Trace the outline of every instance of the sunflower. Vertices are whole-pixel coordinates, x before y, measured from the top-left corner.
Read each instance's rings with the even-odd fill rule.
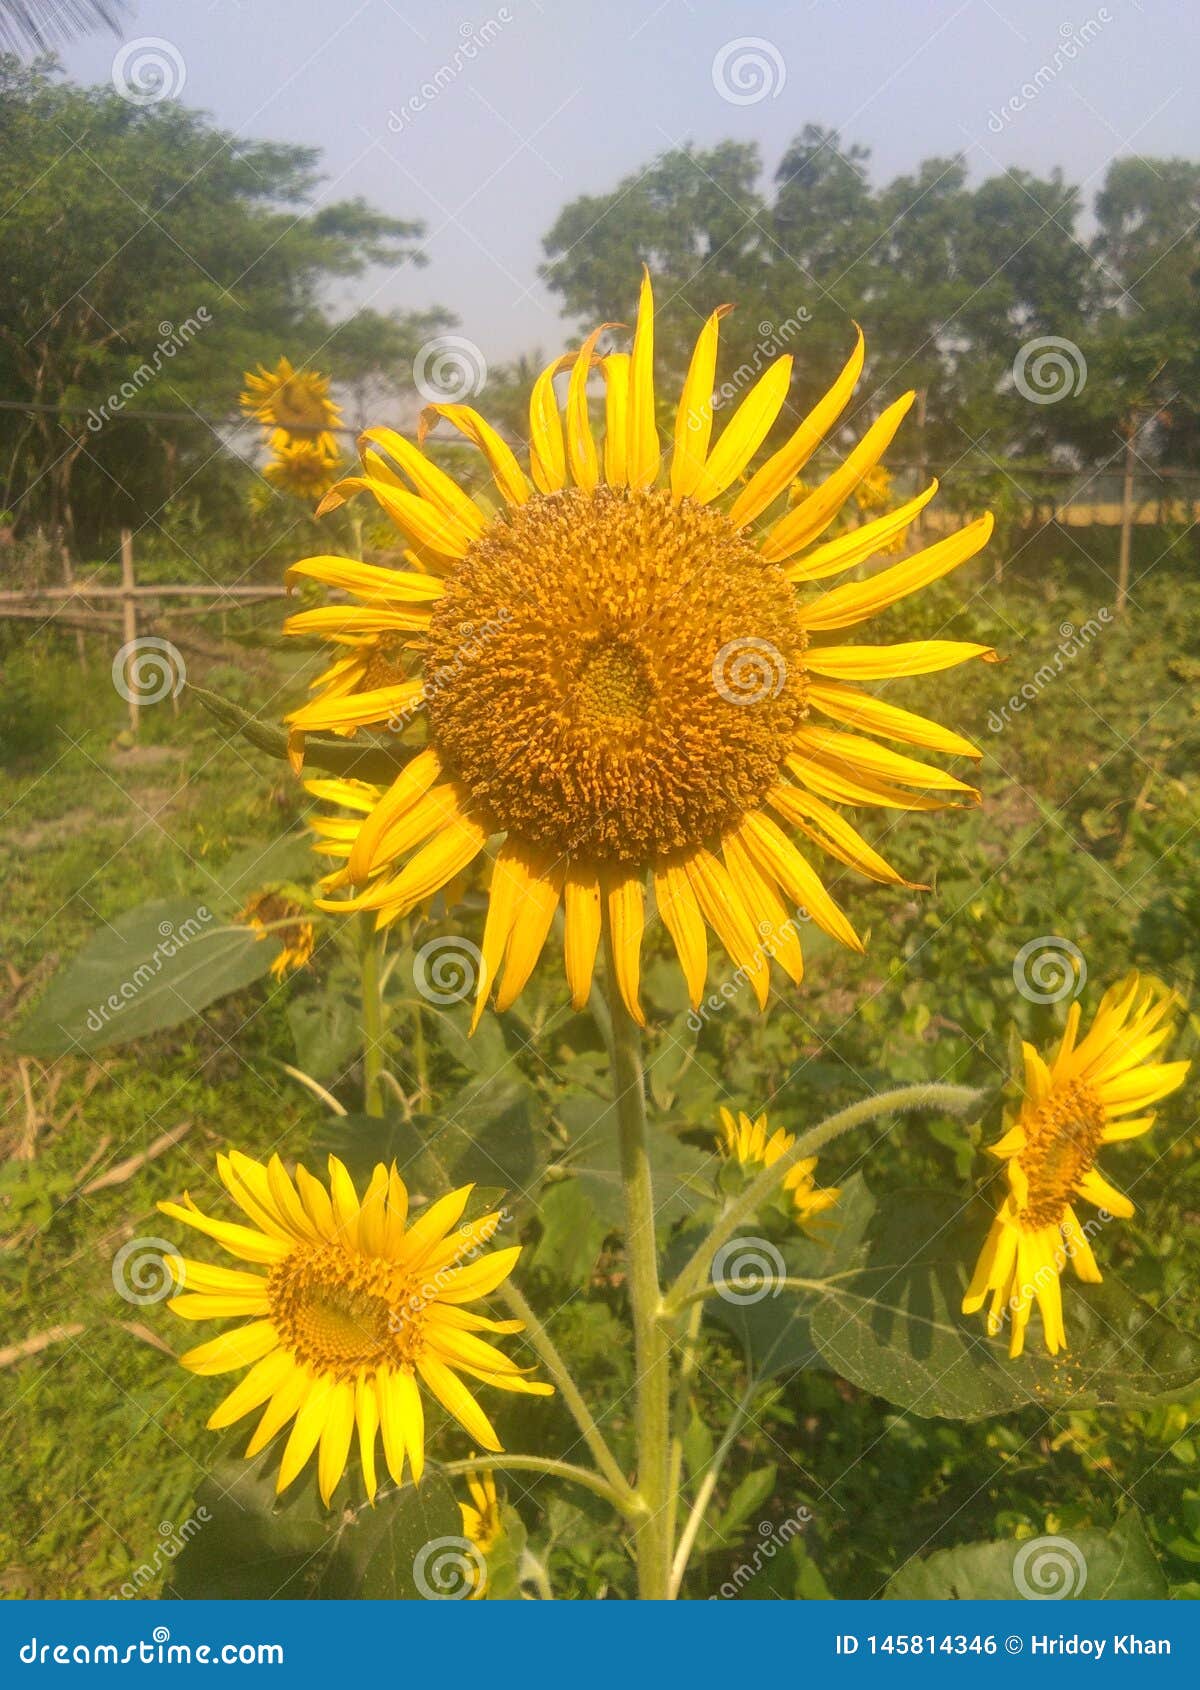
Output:
[[[765,1113],[753,1120],[742,1111],[736,1117],[725,1107],[720,1110],[721,1130],[717,1143],[720,1153],[743,1168],[771,1167],[793,1147],[796,1138],[781,1128],[768,1135],[768,1123]],[[791,1197],[798,1222],[802,1225],[834,1206],[841,1194],[839,1187],[817,1188],[813,1178],[818,1158],[802,1158],[784,1177],[783,1187]]]
[[[863,647],[818,641],[860,624],[976,555],[991,533],[991,516],[870,577],[803,596],[798,590],[862,564],[904,531],[936,491],[936,482],[890,514],[817,544],[892,439],[914,395],[891,404],[827,480],[756,536],[752,527],[776,505],[848,403],[864,360],[862,335],[835,384],[725,509],[717,505],[748,468],[778,416],[789,386],[791,358],[772,364],[710,445],[719,309],[702,328],[680,401],[666,486],[655,416],[652,292],[645,277],[631,353],[596,354],[599,332],[537,377],[530,404],[530,475],[477,411],[462,405],[433,405],[422,417],[443,417],[483,451],[505,509],[490,516],[412,443],[384,428],[363,435],[363,473],[340,482],[320,508],[332,509],[356,492],[369,491],[414,545],[422,569],[392,570],[327,555],[298,562],[287,579],[313,578],[353,599],[290,620],[289,632],[419,636],[422,670],[302,705],[287,718],[292,734],[403,723],[423,709],[429,734],[360,829],[345,870],[355,895],[330,908],[374,911],[381,927],[420,905],[498,840],[483,938],[476,1021],[493,989],[502,1011],[524,988],[562,905],[566,977],[574,1007],[585,1004],[604,922],[608,922],[624,1004],[640,1022],[639,973],[648,877],[696,1007],[704,996],[709,928],[765,1005],[773,956],[796,983],[803,974],[796,906],[838,941],[861,951],[861,941],[790,834],[876,881],[909,886],[835,806],[925,812],[979,797],[962,779],[879,740],[974,758],[981,753],[955,732],[870,694],[859,683],[923,674],[996,653],[981,644],[939,639]],[[604,445],[597,447],[589,418],[588,374],[596,366],[606,382]],[[569,370],[564,423],[553,382]]]
[[[283,440],[273,445],[273,456],[262,469],[264,478],[279,489],[315,503],[326,495],[335,481],[342,465],[335,446],[332,451],[310,440]]]
[[[460,1226],[473,1187],[456,1189],[408,1221],[408,1192],[394,1166],[377,1165],[361,1202],[344,1164],[330,1156],[328,1189],[301,1166],[292,1181],[277,1155],[266,1166],[233,1150],[217,1157],[218,1176],[253,1225],[235,1224],[204,1215],[185,1192],[182,1203],[161,1202],[160,1211],[216,1239],[233,1257],[265,1269],[265,1274],[173,1258],[173,1269],[182,1291],[168,1303],[173,1312],[193,1321],[232,1316],[248,1322],[185,1353],[182,1366],[202,1376],[251,1369],[208,1420],[209,1429],[225,1428],[266,1404],[245,1456],[252,1458],[292,1421],[278,1475],[278,1492],[292,1483],[318,1447],[318,1489],[326,1506],[345,1469],[356,1427],[367,1497],[376,1498],[376,1436],[381,1432],[387,1469],[399,1486],[406,1461],[415,1482],[424,1467],[424,1411],[418,1381],[483,1449],[502,1448],[492,1424],[464,1383],[461,1374],[502,1390],[549,1395],[553,1387],[532,1379],[479,1333],[506,1334],[521,1330],[522,1322],[492,1320],[463,1306],[491,1294],[510,1275],[520,1246],[484,1253],[503,1217],[497,1211]]]
[[[330,380],[314,371],[296,370],[285,355],[271,370],[259,363],[257,370],[244,372],[245,391],[240,396],[241,409],[271,431],[268,444],[275,450],[297,443],[313,445],[331,458],[337,458],[338,450],[332,431],[341,423],[341,408],[330,398]]]
[[[1020,1356],[1034,1300],[1040,1309],[1046,1345],[1052,1356],[1066,1346],[1059,1277],[1068,1261],[1081,1281],[1098,1284],[1102,1277],[1089,1241],[1098,1223],[1080,1224],[1071,1200],[1078,1196],[1100,1209],[1102,1220],[1131,1217],[1135,1206],[1097,1171],[1096,1158],[1102,1145],[1141,1136],[1154,1124],[1154,1114],[1134,1115],[1182,1085],[1190,1065],[1187,1061],[1164,1063],[1146,1060],[1173,1035],[1171,1016],[1178,1000],[1170,993],[1133,975],[1106,991],[1087,1036],[1079,1042],[1080,1007],[1073,1002],[1061,1042],[1049,1065],[1031,1044],[1024,1044],[1024,1098],[1016,1120],[989,1152],[1005,1162],[1009,1189],[986,1240],[962,1304],[963,1313],[975,1313],[991,1295],[987,1321],[990,1336],[1000,1333],[1006,1313],[1011,1319],[1010,1356]]]
[[[304,914],[303,906],[289,897],[280,888],[267,888],[253,895],[239,914],[236,920],[252,929],[261,940],[274,936],[283,948],[271,964],[271,975],[281,981],[287,973],[306,967],[313,953],[315,934],[313,923],[301,919]]]

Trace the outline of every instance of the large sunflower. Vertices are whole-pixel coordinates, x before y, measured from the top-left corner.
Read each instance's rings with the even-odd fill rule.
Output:
[[[368,490],[409,539],[413,569],[393,570],[326,556],[301,561],[288,572],[349,593],[355,599],[292,617],[289,632],[320,633],[353,649],[312,700],[287,718],[298,753],[305,732],[402,725],[422,710],[429,737],[358,829],[339,882],[361,889],[332,908],[376,910],[381,926],[422,904],[498,838],[483,940],[477,1015],[494,987],[498,1009],[510,1005],[528,980],[561,904],[566,968],[573,1005],[585,1003],[603,922],[609,922],[622,998],[636,1020],[647,877],[696,1004],[704,993],[709,928],[765,1004],[772,956],[796,982],[803,972],[796,908],[853,949],[862,942],[786,829],[874,880],[908,885],[835,806],[931,811],[978,795],[957,777],[878,741],[977,758],[960,735],[865,692],[860,682],[923,674],[995,653],[982,645],[942,639],[863,647],[818,642],[862,623],[977,554],[992,530],[990,516],[867,578],[805,596],[797,590],[862,564],[904,531],[933,495],[937,482],[887,515],[814,547],[890,443],[914,395],[891,404],[826,481],[789,509],[785,493],[846,406],[864,362],[862,335],[837,381],[772,457],[743,477],[783,407],[792,359],[772,364],[711,443],[719,309],[702,328],[681,398],[666,485],[655,417],[652,292],[645,277],[631,353],[596,357],[598,332],[539,376],[531,397],[529,477],[484,418],[461,404],[428,407],[464,433],[485,454],[505,509],[491,516],[410,443],[386,428],[366,431],[362,474],[337,484],[322,509]],[[606,383],[604,446],[592,437],[587,378],[597,364]],[[553,379],[570,371],[564,416]],[[779,501],[783,511],[758,534],[753,528]],[[717,501],[742,482],[727,511]],[[343,684],[357,663],[360,685]]]
[[[520,1246],[484,1253],[502,1220],[499,1211],[459,1225],[473,1188],[465,1185],[408,1219],[408,1192],[396,1169],[378,1164],[361,1202],[344,1164],[330,1156],[328,1188],[298,1165],[294,1183],[277,1155],[265,1166],[235,1151],[217,1158],[219,1178],[252,1225],[236,1224],[204,1215],[185,1192],[182,1203],[160,1202],[159,1210],[213,1238],[234,1258],[267,1270],[264,1274],[178,1258],[173,1267],[182,1289],[168,1307],[192,1321],[232,1317],[246,1322],[183,1355],[182,1366],[202,1376],[251,1369],[208,1420],[210,1429],[226,1428],[256,1409],[264,1410],[245,1454],[253,1458],[291,1421],[278,1475],[277,1490],[286,1489],[318,1449],[318,1482],[326,1505],[344,1471],[356,1428],[368,1499],[376,1497],[376,1439],[381,1433],[387,1470],[401,1484],[406,1460],[415,1481],[424,1467],[424,1413],[418,1381],[483,1449],[499,1451],[500,1439],[460,1374],[502,1390],[549,1395],[552,1386],[527,1378],[519,1367],[480,1335],[521,1331],[521,1321],[490,1319],[464,1306],[492,1293],[510,1275]]]
[[[1136,974],[1106,991],[1087,1036],[1079,1040],[1080,1006],[1073,1002],[1061,1042],[1049,1065],[1031,1044],[1023,1044],[1025,1096],[1016,1120],[989,1151],[1005,1162],[1009,1189],[986,1239],[961,1308],[973,1314],[990,1298],[987,1322],[990,1335],[998,1335],[1007,1317],[1011,1320],[1010,1355],[1020,1356],[1034,1302],[1040,1308],[1045,1344],[1052,1355],[1066,1346],[1060,1279],[1068,1261],[1081,1281],[1098,1284],[1102,1277],[1089,1241],[1097,1223],[1081,1224],[1071,1200],[1078,1197],[1099,1208],[1102,1221],[1133,1216],[1134,1204],[1104,1178],[1095,1165],[1101,1146],[1142,1135],[1154,1124],[1154,1114],[1136,1114],[1182,1085],[1190,1062],[1153,1062],[1148,1059],[1171,1038],[1178,999],[1150,984],[1143,989]]]

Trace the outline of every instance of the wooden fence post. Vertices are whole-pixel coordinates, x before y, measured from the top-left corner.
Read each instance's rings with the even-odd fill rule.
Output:
[[[128,528],[122,528],[120,536],[121,570],[122,576],[123,644],[127,649],[124,672],[130,730],[135,738],[138,734],[140,713],[137,693],[133,678],[136,674],[136,654],[132,649],[137,637],[137,626],[132,534]]]

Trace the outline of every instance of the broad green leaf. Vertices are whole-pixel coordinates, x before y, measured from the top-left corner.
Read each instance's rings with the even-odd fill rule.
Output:
[[[410,1599],[425,1596],[434,1558],[443,1553],[462,1558],[461,1517],[449,1482],[435,1470],[426,1474],[420,1485],[382,1493],[374,1509],[363,1502],[356,1464],[336,1491],[330,1511],[321,1507],[310,1471],[279,1501],[273,1490],[283,1439],[278,1439],[252,1463],[241,1460],[232,1452],[245,1441],[240,1432],[199,1487],[195,1517],[197,1529],[172,1567],[165,1593],[177,1597],[285,1599],[316,1598]]]
[[[72,1051],[88,1053],[166,1030],[195,1017],[214,1001],[266,975],[280,947],[272,937],[261,939],[245,927],[229,924],[229,918],[203,899],[173,898],[145,903],[97,931],[82,951],[60,971],[15,1035],[17,1049],[41,1056],[56,1056]]]
[[[650,1124],[646,1132],[653,1187],[655,1212],[660,1226],[667,1226],[696,1212],[700,1207],[711,1202],[714,1156],[684,1142],[663,1128]],[[577,1179],[594,1211],[608,1229],[620,1228],[624,1219],[616,1114],[612,1105],[595,1103],[592,1125],[573,1143],[568,1164],[571,1175]]]
[[[577,1179],[550,1183],[539,1198],[538,1213],[543,1231],[528,1265],[546,1273],[560,1285],[573,1289],[581,1288],[588,1283],[600,1252],[607,1228],[596,1213],[581,1183]]]
[[[360,1006],[344,991],[339,990],[336,980],[330,980],[318,991],[292,997],[288,1003],[287,1016],[295,1047],[297,1066],[320,1082],[335,1081],[343,1077],[360,1053],[363,1041]]]
[[[1110,1531],[1091,1528],[1031,1539],[969,1544],[908,1561],[889,1581],[883,1593],[886,1599],[963,1600],[1044,1600],[1067,1598],[1090,1600],[1167,1599],[1167,1582],[1144,1530],[1140,1512],[1130,1508]]]
[[[985,1233],[986,1219],[971,1206],[965,1214],[957,1194],[912,1192],[895,1194],[881,1204],[859,1255],[859,1272],[830,1286],[812,1310],[812,1341],[831,1369],[857,1385],[919,1415],[979,1419],[1031,1404],[1089,1407],[1098,1405],[1143,1406],[1189,1395],[1200,1381],[1200,1344],[1106,1274],[1103,1285],[1078,1286],[1063,1276],[1064,1315],[1070,1350],[1053,1359],[1043,1349],[1037,1316],[1030,1322],[1025,1355],[1011,1361],[1004,1339],[987,1339],[981,1319],[960,1314],[961,1297]]]

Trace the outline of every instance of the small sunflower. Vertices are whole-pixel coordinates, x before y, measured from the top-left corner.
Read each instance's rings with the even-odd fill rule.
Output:
[[[185,1353],[181,1365],[200,1375],[221,1374],[247,1366],[251,1369],[208,1420],[209,1429],[225,1428],[266,1404],[245,1456],[254,1457],[291,1421],[278,1475],[278,1492],[290,1485],[318,1448],[318,1484],[326,1506],[345,1469],[356,1428],[367,1498],[376,1498],[376,1438],[381,1433],[387,1469],[399,1486],[406,1461],[415,1482],[424,1468],[424,1412],[419,1384],[489,1452],[501,1449],[497,1433],[460,1375],[512,1393],[552,1394],[552,1386],[527,1378],[519,1367],[478,1333],[507,1334],[523,1329],[520,1321],[490,1319],[463,1306],[491,1294],[509,1276],[520,1246],[484,1253],[503,1218],[498,1211],[459,1225],[473,1188],[461,1187],[408,1220],[408,1192],[396,1169],[377,1165],[361,1202],[345,1165],[329,1157],[329,1189],[301,1166],[292,1181],[277,1155],[265,1166],[235,1150],[216,1159],[220,1181],[253,1225],[235,1224],[204,1215],[185,1192],[182,1203],[161,1202],[160,1211],[214,1238],[235,1258],[267,1270],[251,1273],[178,1258],[173,1265],[182,1290],[168,1306],[187,1320],[234,1317],[248,1322]]]
[[[1011,1319],[1010,1356],[1020,1356],[1034,1300],[1040,1309],[1046,1346],[1052,1355],[1066,1347],[1060,1279],[1068,1261],[1081,1281],[1098,1284],[1102,1277],[1088,1238],[1096,1223],[1081,1225],[1071,1201],[1077,1196],[1098,1207],[1106,1219],[1131,1217],[1135,1206],[1100,1174],[1095,1163],[1101,1146],[1142,1135],[1154,1124],[1154,1114],[1133,1115],[1181,1086],[1190,1062],[1159,1063],[1146,1060],[1172,1036],[1176,997],[1134,975],[1106,991],[1087,1036],[1079,1042],[1080,1006],[1072,1003],[1063,1037],[1049,1065],[1031,1044],[1024,1044],[1024,1100],[1015,1121],[989,1152],[1005,1162],[1009,1190],[988,1235],[962,1304],[963,1313],[975,1313],[991,1295],[986,1324],[992,1337],[1001,1331],[1006,1313]]]
[[[256,370],[244,372],[245,389],[240,397],[241,409],[271,431],[268,444],[275,450],[297,443],[313,445],[331,458],[337,458],[338,450],[332,431],[341,423],[341,409],[330,397],[330,380],[314,371],[296,370],[285,355],[271,370],[259,363]]]
[[[648,878],[696,1006],[704,995],[710,929],[765,1006],[773,957],[796,983],[803,975],[796,906],[841,943],[861,951],[862,942],[790,834],[878,882],[910,886],[836,807],[926,812],[979,798],[960,778],[879,741],[977,759],[979,751],[959,734],[864,691],[861,682],[925,674],[996,653],[982,644],[938,639],[866,647],[822,642],[864,622],[973,557],[989,539],[990,515],[873,576],[805,596],[800,590],[861,565],[903,533],[937,490],[935,483],[888,515],[820,541],[893,438],[914,395],[891,404],[827,480],[789,510],[786,491],[848,403],[864,360],[862,335],[835,385],[722,509],[774,425],[789,388],[791,357],[773,363],[711,445],[712,395],[721,309],[703,327],[679,404],[667,485],[661,485],[653,376],[654,302],[645,277],[631,353],[596,354],[599,332],[537,377],[531,398],[529,476],[501,437],[469,406],[428,407],[459,430],[485,454],[505,510],[490,515],[411,443],[386,428],[363,435],[363,473],[340,482],[321,508],[368,490],[404,533],[418,568],[391,570],[331,556],[299,561],[287,579],[313,578],[353,599],[289,619],[286,631],[345,640],[391,632],[420,662],[344,686],[356,654],[288,722],[298,758],[307,732],[402,726],[421,711],[429,736],[360,827],[343,875],[356,894],[331,908],[374,911],[382,927],[426,901],[496,842],[475,1019],[493,992],[501,1011],[524,989],[562,905],[566,977],[574,1007],[585,1004],[604,922],[611,930],[621,995],[636,1021]],[[596,366],[606,382],[606,433],[598,448],[589,417],[588,376]],[[564,420],[553,383],[570,371]]]
[[[742,1111],[736,1117],[725,1107],[720,1110],[721,1132],[718,1138],[718,1148],[725,1157],[735,1161],[743,1168],[771,1167],[793,1147],[796,1138],[780,1127],[770,1134],[766,1114],[760,1114],[754,1121]],[[818,1158],[802,1158],[784,1177],[783,1188],[791,1197],[798,1223],[802,1225],[834,1206],[841,1194],[839,1187],[817,1188],[813,1178]]]
[[[283,948],[270,966],[273,978],[282,980],[287,973],[307,967],[314,948],[315,932],[312,922],[303,920],[304,907],[277,888],[267,888],[253,895],[239,914],[237,920],[255,931],[259,940],[275,937]]]
[[[332,453],[324,447],[309,440],[300,439],[273,444],[274,455],[263,468],[263,477],[276,487],[297,497],[315,503],[324,498],[336,480],[342,466],[335,447]]]
[[[471,1503],[459,1503],[463,1534],[485,1560],[502,1538],[503,1532],[499,1501],[494,1477],[490,1469],[468,1475],[467,1482]],[[482,1598],[486,1588],[486,1571],[472,1575],[471,1599]]]

